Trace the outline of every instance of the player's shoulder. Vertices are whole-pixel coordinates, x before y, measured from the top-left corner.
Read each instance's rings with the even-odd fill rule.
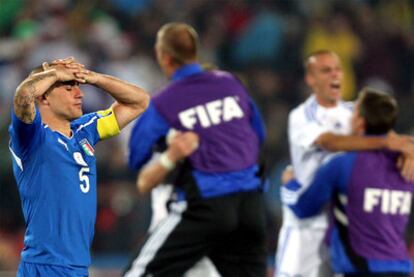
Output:
[[[182,79],[176,81],[172,81],[160,90],[155,94],[155,98],[164,96],[174,92],[181,89],[187,85],[191,85],[195,82],[210,82],[231,81],[236,82],[241,84],[241,82],[236,76],[229,72],[221,70],[212,70],[208,71],[204,71],[199,74],[192,75]]]
[[[239,80],[236,76],[229,72],[221,70],[211,70],[206,73],[214,78],[221,79],[237,80],[238,82]]]
[[[92,124],[97,121],[97,119],[103,116],[100,112],[93,112],[84,115],[76,119],[71,122],[71,129],[76,131],[74,132],[76,132],[83,128],[88,126],[91,124]]]
[[[342,101],[339,101],[338,107],[341,111],[342,110],[346,112],[352,113],[354,109],[355,104],[354,103],[353,101],[346,101],[340,100]]]
[[[347,168],[351,166],[354,162],[359,152],[355,151],[351,151],[347,152],[341,152],[334,155],[328,162],[331,166],[332,167],[343,168]]]
[[[220,86],[225,84],[230,85],[237,87],[244,88],[243,84],[236,76],[229,72],[220,70],[211,70],[209,71],[204,71],[199,74],[196,74],[179,80],[173,81],[168,84],[164,87],[157,91],[152,98],[152,102],[156,104],[156,106],[161,103],[170,105],[171,101],[176,101],[177,97],[177,92],[181,92],[181,94],[185,94],[186,90],[193,90],[195,85],[198,86],[202,86],[210,84],[214,84],[216,86]]]
[[[316,120],[316,114],[318,106],[318,104],[314,96],[310,96],[303,102],[294,108],[289,112],[289,120],[295,122],[307,122],[311,121]]]

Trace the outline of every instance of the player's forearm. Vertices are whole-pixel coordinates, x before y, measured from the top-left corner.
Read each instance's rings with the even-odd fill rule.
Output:
[[[177,162],[183,158],[181,152],[173,150],[170,145],[170,148],[159,156],[154,162],[150,163],[142,169],[137,178],[137,188],[140,193],[145,193],[150,191],[159,184],[165,179],[169,172],[175,168]]]
[[[31,75],[22,82],[18,87],[15,94],[14,99],[14,111],[17,117],[25,123],[29,123],[33,122],[35,115],[35,99],[44,94],[57,80],[56,69],[51,69],[46,71]]]
[[[162,166],[159,162],[160,161],[156,161],[144,167],[138,175],[137,178],[137,183],[136,183],[139,193],[144,194],[149,192],[163,181],[169,172],[169,170]]]
[[[336,135],[331,133],[325,133],[318,137],[316,141],[317,145],[326,150],[334,152],[337,151],[354,151],[369,150],[382,149],[388,147],[386,137],[369,137],[349,135],[349,136],[340,135]]]
[[[149,96],[145,90],[137,86],[109,75],[102,74],[98,74],[97,82],[94,84],[104,90],[114,98],[119,104],[132,107],[139,111],[140,113],[146,109],[149,103]]]

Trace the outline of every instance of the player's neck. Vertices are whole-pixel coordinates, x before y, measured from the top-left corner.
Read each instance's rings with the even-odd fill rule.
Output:
[[[332,101],[324,99],[320,97],[316,96],[316,98],[318,105],[319,105],[325,108],[334,108],[338,106],[338,101]]]
[[[47,113],[41,113],[43,123],[47,125],[51,130],[56,131],[64,135],[68,138],[72,136],[72,131],[70,127],[70,123],[67,119],[63,119],[56,116],[51,115],[46,112]]]
[[[171,80],[176,71],[181,67],[177,65],[171,65],[167,67],[165,71],[166,73],[167,78],[170,80]]]

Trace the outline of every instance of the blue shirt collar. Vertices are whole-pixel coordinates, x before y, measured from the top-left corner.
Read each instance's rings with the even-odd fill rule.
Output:
[[[184,65],[175,71],[171,78],[173,81],[177,81],[189,76],[201,73],[203,70],[200,64],[196,63],[191,63],[193,64],[188,64]]]

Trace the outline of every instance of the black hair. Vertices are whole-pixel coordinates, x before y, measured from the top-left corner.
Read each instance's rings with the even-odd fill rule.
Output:
[[[365,121],[365,133],[367,134],[376,135],[385,134],[394,128],[397,119],[398,111],[398,105],[395,99],[391,96],[384,93],[371,88],[365,88],[360,92],[359,101],[358,99],[359,114]]]

